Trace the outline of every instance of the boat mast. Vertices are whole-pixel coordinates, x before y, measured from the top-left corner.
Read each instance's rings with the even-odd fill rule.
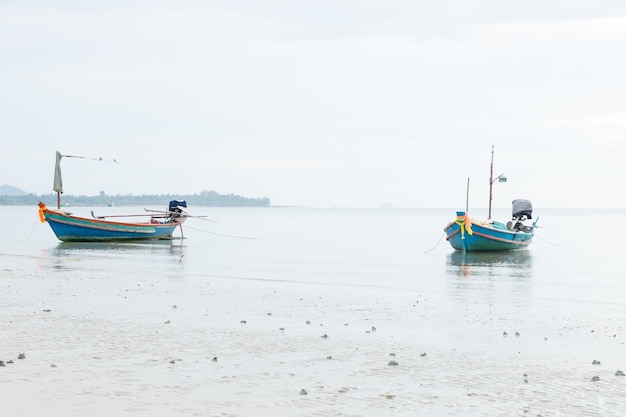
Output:
[[[61,169],[60,165],[62,157],[71,158],[77,158],[81,159],[92,160],[102,162],[111,162],[116,164],[119,163],[116,159],[110,160],[106,160],[102,158],[95,158],[87,157],[72,155],[63,155],[57,151],[56,154],[56,161],[55,165],[54,178],[53,189],[57,194],[57,209],[60,209],[61,205],[61,194],[63,193]]]
[[[469,176],[467,180],[466,195],[466,208],[465,213],[467,217],[468,215],[469,197],[469,195],[470,179]]]
[[[57,194],[57,209],[60,209],[60,204],[61,194],[63,193],[62,182],[61,167],[60,169],[61,158],[64,156],[60,152],[56,151],[56,161],[55,165],[54,178],[53,189]]]
[[[492,145],[491,160],[490,170],[489,185],[489,199],[488,220],[492,219],[491,218],[492,206],[492,198],[493,178],[493,163],[494,149],[494,145]]]

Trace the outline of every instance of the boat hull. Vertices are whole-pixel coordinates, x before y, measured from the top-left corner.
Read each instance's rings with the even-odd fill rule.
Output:
[[[180,226],[179,222],[165,223],[134,223],[114,222],[97,219],[92,219],[73,216],[61,211],[56,211],[45,208],[42,212],[44,218],[49,224],[58,239],[65,242],[132,241],[157,240],[167,240],[172,239],[173,233],[176,228]]]
[[[474,223],[470,225],[471,233],[462,225],[457,222],[450,222],[444,229],[448,241],[453,248],[458,251],[469,252],[506,251],[521,249],[526,248],[532,242],[533,234],[520,231],[512,231],[507,229],[502,223],[494,222],[490,225]]]

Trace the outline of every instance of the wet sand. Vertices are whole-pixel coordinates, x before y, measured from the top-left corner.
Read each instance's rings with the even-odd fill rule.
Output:
[[[508,314],[516,303],[446,303],[450,295],[374,285],[367,286],[193,275],[179,276],[156,275],[140,277],[59,269],[35,270],[3,269],[0,273],[0,361],[0,392],[2,415],[17,417],[46,416],[372,416],[460,415],[467,416],[622,416],[626,408],[626,378],[615,373],[626,368],[625,324],[620,316],[593,317],[589,312],[572,313],[556,304],[553,311],[529,308],[524,314]]]

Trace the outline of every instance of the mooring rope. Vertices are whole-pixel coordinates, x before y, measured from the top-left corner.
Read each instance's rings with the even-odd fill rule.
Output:
[[[552,246],[558,246],[560,245],[551,242],[539,236],[536,236],[535,234],[534,238],[536,238]]]
[[[254,240],[257,238],[251,237],[246,237],[217,233],[208,231],[188,226],[189,225],[185,224],[185,229],[189,229],[209,234],[225,237],[240,239],[249,240]]]
[[[33,227],[30,233],[26,238],[22,240],[17,242],[19,244],[23,243],[29,240],[32,236],[37,226],[40,222],[39,223],[39,219],[36,219]]]
[[[443,238],[444,235],[445,237],[445,232],[443,232],[439,240],[436,245],[427,251],[423,252],[426,253],[428,253],[435,249],[440,243]]]

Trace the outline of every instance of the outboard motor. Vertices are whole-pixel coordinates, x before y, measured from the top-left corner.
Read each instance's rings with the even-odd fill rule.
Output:
[[[173,200],[169,202],[169,206],[168,211],[171,213],[178,213],[178,214],[182,213],[183,209],[183,208],[187,208],[187,204],[186,201],[182,200]]]
[[[182,200],[173,200],[169,202],[168,211],[167,218],[168,216],[168,222],[177,222],[182,224],[187,217],[182,215],[184,213],[183,209],[187,207],[186,201]]]
[[[529,200],[521,199],[517,199],[512,202],[512,219],[515,223],[511,228],[516,231],[530,232],[532,228],[524,225],[523,221],[528,219],[532,219],[532,205]]]

